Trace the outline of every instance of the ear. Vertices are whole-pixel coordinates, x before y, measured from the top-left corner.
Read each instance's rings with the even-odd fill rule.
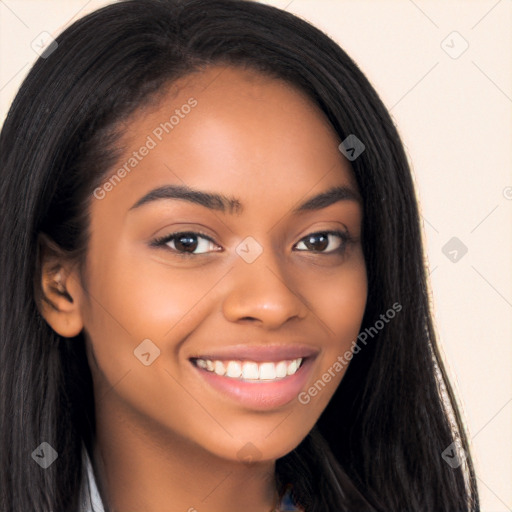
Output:
[[[49,325],[59,334],[64,337],[75,337],[83,330],[83,321],[81,311],[81,307],[83,300],[83,290],[80,281],[77,265],[72,263],[69,257],[52,241],[44,235],[40,235],[39,240],[38,268],[36,274],[35,293],[38,309]]]

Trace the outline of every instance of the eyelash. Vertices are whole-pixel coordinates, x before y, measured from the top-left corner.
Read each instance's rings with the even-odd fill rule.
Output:
[[[218,245],[211,237],[199,231],[178,231],[153,240],[150,244],[151,247],[163,248],[172,252],[181,257],[187,258],[204,255],[210,252],[221,252],[219,251],[209,251],[205,253],[193,254],[195,253],[181,252],[169,247],[164,247],[171,241],[179,238],[183,235],[199,235],[199,238],[203,238],[216,245]],[[335,254],[342,255],[346,249],[348,244],[354,241],[347,231],[331,230],[324,230],[322,231],[312,232],[301,239],[298,243],[302,242],[307,239],[319,235],[335,235],[339,237],[341,241],[341,244],[339,248],[327,252],[308,250],[299,250],[299,252],[310,252],[318,254],[333,255]]]

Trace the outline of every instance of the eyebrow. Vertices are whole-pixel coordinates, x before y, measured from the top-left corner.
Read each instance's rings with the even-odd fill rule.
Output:
[[[152,190],[138,200],[129,210],[130,211],[152,202],[160,200],[178,199],[183,200],[200,205],[212,210],[216,210],[221,212],[240,215],[243,211],[243,206],[241,202],[238,198],[222,194],[197,190],[184,185],[166,185]],[[309,198],[297,207],[292,210],[293,215],[308,211],[320,210],[340,201],[349,200],[361,203],[361,199],[358,193],[348,186],[335,186],[319,194]]]

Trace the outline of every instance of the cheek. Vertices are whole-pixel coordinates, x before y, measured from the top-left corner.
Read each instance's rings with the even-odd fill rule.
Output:
[[[85,317],[85,329],[94,354],[94,360],[88,359],[96,379],[100,396],[108,396],[111,401],[123,403],[126,411],[136,411],[148,419],[154,419],[158,425],[163,425],[184,433],[194,425],[185,422],[200,418],[206,422],[204,409],[191,396],[191,391],[181,384],[187,371],[173,362],[182,341],[190,331],[192,324],[207,313],[204,308],[207,302],[201,300],[218,279],[200,270],[180,269],[166,267],[147,258],[145,262],[125,256],[106,259],[90,273],[90,300]],[[175,411],[188,411],[184,418]]]
[[[145,394],[141,393],[144,389],[166,390],[165,395],[174,397],[173,406],[183,398],[185,404],[190,398],[170,375],[180,380],[183,376],[184,368],[174,363],[180,355],[180,349],[190,333],[215,307],[213,288],[227,270],[202,267],[189,268],[166,265],[146,257],[130,256],[126,250],[124,255],[103,258],[90,275],[90,303],[84,323],[97,363],[100,382],[104,381],[107,388],[115,386],[119,393],[125,396],[126,402],[137,403],[143,411],[147,407]],[[166,399],[158,406],[169,413],[170,402]],[[144,365],[144,356],[150,365]],[[90,361],[91,367],[96,366],[94,361]],[[117,385],[120,380],[123,384]]]
[[[199,266],[195,267],[163,264],[148,257],[142,258],[135,254],[131,257],[125,255],[109,260],[117,263],[104,265],[101,275],[96,275],[91,288],[97,300],[96,311],[93,324],[107,313],[107,322],[114,323],[133,339],[153,338],[157,340],[166,338],[172,330],[179,330],[182,324],[191,322],[204,305],[203,300],[222,275],[222,271]]]
[[[316,367],[312,378],[304,390],[297,398],[305,420],[313,424],[328,404],[341,381],[351,361],[353,347],[357,339],[365,310],[367,297],[367,273],[362,255],[343,265],[335,272],[328,276],[323,277],[319,274],[315,282],[315,293],[310,293],[311,304],[316,306],[314,312],[325,333],[321,355],[316,363]]]
[[[367,295],[367,276],[363,256],[348,261],[330,274],[318,272],[314,280],[309,280],[307,296],[320,323],[324,328],[328,338],[331,342],[329,347],[345,350],[344,346],[349,346],[352,340],[356,338],[360,328],[366,305]]]

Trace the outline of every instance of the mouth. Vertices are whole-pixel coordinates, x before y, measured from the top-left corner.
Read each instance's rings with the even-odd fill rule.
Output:
[[[319,351],[306,347],[253,347],[245,346],[236,351],[235,347],[220,353],[190,357],[189,360],[195,372],[210,389],[224,400],[228,398],[250,409],[259,410],[266,410],[273,409],[286,405],[296,398],[304,388],[311,374],[314,362]]]
[[[265,362],[259,362],[248,360],[226,360],[203,358],[192,358],[191,361],[197,368],[210,372],[222,377],[240,380],[244,382],[268,382],[281,380],[289,376],[295,375],[305,360],[305,358],[300,357],[292,360],[283,360],[276,362],[269,361]]]

